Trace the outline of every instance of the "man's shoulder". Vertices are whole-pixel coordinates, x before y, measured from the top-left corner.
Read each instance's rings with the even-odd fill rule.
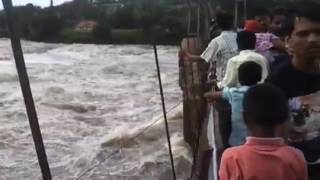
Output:
[[[223,37],[223,35],[221,33],[220,35],[212,39],[211,42],[216,41],[218,41],[222,39]]]
[[[236,93],[246,91],[249,89],[249,86],[239,86],[235,87],[227,87],[223,88],[230,92],[232,93]]]
[[[250,53],[252,56],[256,56],[260,58],[264,58],[265,57],[261,54],[255,51],[251,51]]]
[[[259,53],[255,52],[253,52],[252,55],[254,60],[258,62],[259,63],[267,64],[268,62],[267,58]]]
[[[220,44],[222,41],[224,37],[221,35],[217,36],[216,38],[212,39],[210,43]]]
[[[251,50],[247,52],[246,55],[248,57],[254,57],[256,59],[266,59],[263,55],[253,50]]]
[[[280,153],[283,154],[285,156],[287,156],[289,160],[295,160],[293,159],[297,160],[298,159],[300,161],[305,162],[305,158],[303,154],[303,152],[296,148],[291,146],[285,145],[287,146],[283,146],[281,149],[282,152]]]
[[[291,62],[292,61],[287,61],[289,62],[285,62],[274,68],[276,69],[273,70],[278,71],[289,70],[293,70],[294,68]]]
[[[233,32],[230,32],[226,33],[222,33],[218,36],[213,39],[212,41],[216,41],[221,42],[223,40],[228,39],[226,38],[230,39],[230,38],[235,40],[236,42],[237,33]]]
[[[237,157],[241,156],[241,155],[246,149],[245,145],[239,145],[241,146],[237,146],[229,148],[224,151],[222,156],[224,159],[228,159],[232,158],[233,159]]]
[[[240,158],[245,157],[245,154],[250,154],[250,152],[249,152],[247,147],[245,146],[247,145],[241,145],[239,146],[235,146],[227,149],[223,152],[222,157],[222,161],[231,163],[237,160],[238,159],[242,159]]]
[[[285,147],[284,145],[284,149],[289,152],[297,156],[304,158],[304,156],[301,150],[298,149],[294,147],[286,145]]]
[[[237,36],[237,32],[233,31],[229,30],[231,31],[222,31],[220,35],[223,36]]]
[[[291,63],[289,62],[285,62],[287,63],[282,63],[282,64],[276,67],[271,71],[269,76],[272,77],[282,77],[286,76],[284,77],[290,77],[293,73],[294,75],[295,71]]]
[[[249,51],[244,54],[241,54],[241,53],[231,58],[230,61],[236,62],[239,61],[248,60],[246,59],[255,60],[266,60],[266,58],[262,55],[254,51]]]
[[[237,55],[230,58],[228,62],[232,63],[230,62],[236,62],[240,60],[241,59],[243,58],[241,57],[244,57],[239,54],[237,54]]]
[[[223,90],[223,92],[233,93],[239,90],[239,87],[224,87]]]
[[[218,36],[214,38],[210,41],[208,46],[218,45],[221,41],[222,38],[220,34],[219,36]]]

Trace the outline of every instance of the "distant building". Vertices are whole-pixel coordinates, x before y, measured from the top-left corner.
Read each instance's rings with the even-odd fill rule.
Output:
[[[75,26],[75,30],[81,32],[92,32],[93,30],[98,24],[96,21],[90,20],[85,20],[80,22]]]

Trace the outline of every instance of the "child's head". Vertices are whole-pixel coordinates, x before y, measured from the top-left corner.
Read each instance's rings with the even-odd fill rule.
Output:
[[[242,63],[238,69],[238,77],[239,81],[242,86],[249,86],[256,85],[260,80],[261,82],[262,74],[262,67],[258,64],[252,61],[250,61]]]
[[[263,137],[275,136],[279,127],[286,127],[284,126],[289,118],[289,109],[287,100],[283,92],[278,88],[270,84],[261,84],[253,87],[249,89],[245,95],[243,102],[243,115],[245,122],[253,136],[265,136]]]
[[[256,37],[255,33],[247,31],[242,31],[237,33],[237,40],[236,38],[237,42],[238,48],[240,51],[245,50],[254,50],[256,46]]]

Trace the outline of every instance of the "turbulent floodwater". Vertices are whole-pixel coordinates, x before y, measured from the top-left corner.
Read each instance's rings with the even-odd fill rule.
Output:
[[[161,117],[162,113],[152,46],[146,46],[83,45],[77,44],[71,45],[38,43],[23,41],[23,48],[30,80],[49,161],[54,179],[65,180],[69,179],[118,180],[171,180],[171,172],[168,151],[163,122]],[[11,57],[10,42],[6,39],[0,39],[0,179],[28,179],[33,180],[41,178],[36,155],[15,68]],[[182,138],[181,104],[181,94],[178,85],[178,76],[176,55],[178,48],[170,46],[162,46],[158,49],[167,109],[172,110],[169,114],[173,151],[177,172],[177,177],[182,180],[190,174],[190,154]]]

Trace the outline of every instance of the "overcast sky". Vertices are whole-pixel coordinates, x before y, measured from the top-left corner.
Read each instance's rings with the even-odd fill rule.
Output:
[[[15,5],[24,5],[29,3],[33,3],[32,4],[40,6],[45,7],[50,5],[50,0],[12,0],[14,6]],[[62,4],[63,2],[72,1],[70,0],[54,0],[54,5]],[[2,0],[0,4],[0,9],[3,9]]]

